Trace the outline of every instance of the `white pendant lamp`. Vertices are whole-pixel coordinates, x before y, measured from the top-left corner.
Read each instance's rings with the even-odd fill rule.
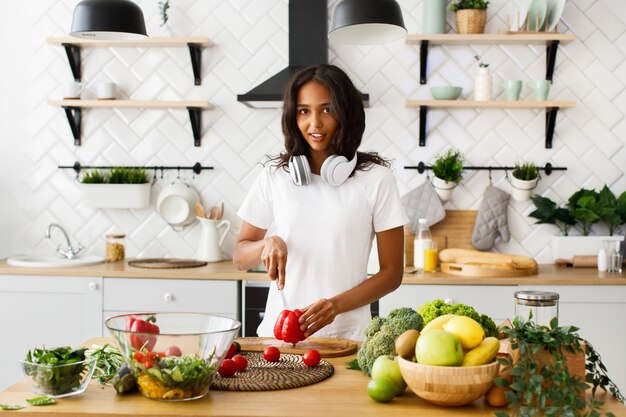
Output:
[[[341,43],[361,45],[369,45],[386,43],[402,39],[408,34],[404,24],[401,8],[395,0],[341,0],[335,6],[331,20],[331,28],[328,36],[330,40]]]
[[[146,38],[147,35],[143,13],[140,7],[130,0],[84,0],[75,6],[70,34],[74,37],[84,38],[98,40],[133,40]]]

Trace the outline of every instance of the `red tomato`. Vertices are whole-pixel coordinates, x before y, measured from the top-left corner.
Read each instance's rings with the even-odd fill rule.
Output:
[[[309,367],[313,367],[318,365],[320,361],[320,354],[317,350],[313,349],[308,351],[303,355],[303,363]]]
[[[141,363],[145,360],[146,356],[142,353],[139,351],[135,351],[137,352],[134,352],[133,356],[136,361]]]
[[[248,361],[247,360],[244,356],[240,355],[235,355],[231,360],[235,363],[237,368],[237,372],[241,372],[245,370],[246,369],[248,365]]]
[[[177,346],[174,345],[169,347],[165,350],[165,356],[178,356],[178,357],[182,356],[182,352],[180,348]]]
[[[237,371],[237,366],[235,362],[231,359],[225,359],[221,364],[218,370],[219,374],[223,377],[230,377],[234,375]]]
[[[232,358],[236,353],[237,352],[237,348],[235,344],[233,343],[232,342],[226,354],[225,358],[228,359]]]
[[[263,355],[264,359],[269,362],[278,362],[280,359],[280,352],[278,348],[274,346],[269,346],[264,350]]]

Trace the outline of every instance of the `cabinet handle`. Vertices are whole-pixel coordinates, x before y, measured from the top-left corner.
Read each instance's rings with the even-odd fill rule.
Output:
[[[175,298],[174,297],[171,293],[165,293],[163,297],[164,300],[167,301],[171,301]]]
[[[98,284],[95,282],[91,282],[88,284],[88,288],[91,290],[95,290],[98,289]]]
[[[452,305],[455,304],[453,300],[451,298],[447,298],[443,301],[447,304],[448,304]]]

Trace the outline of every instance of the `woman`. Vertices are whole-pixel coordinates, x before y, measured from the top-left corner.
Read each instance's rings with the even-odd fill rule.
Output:
[[[377,154],[357,152],[365,126],[365,116],[360,95],[346,74],[333,65],[319,65],[305,68],[294,75],[286,88],[281,126],[285,137],[285,152],[271,159],[253,186],[238,212],[243,221],[235,246],[233,262],[240,269],[253,268],[263,261],[271,280],[277,280],[277,288],[271,285],[264,318],[258,329],[259,336],[272,336],[276,319],[283,307],[278,289],[283,291],[290,308],[305,311],[299,319],[305,336],[334,337],[363,340],[365,328],[371,319],[369,304],[397,288],[401,282],[403,271],[403,226],[408,221],[401,204],[395,179],[386,161]],[[367,280],[367,264],[374,236],[377,240],[380,272]],[[274,221],[276,234],[266,237],[267,230]]]

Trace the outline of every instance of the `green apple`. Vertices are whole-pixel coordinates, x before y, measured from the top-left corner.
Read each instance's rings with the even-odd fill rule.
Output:
[[[375,361],[372,367],[371,374],[372,379],[379,379],[383,377],[388,377],[393,382],[395,395],[400,395],[405,391],[407,386],[401,374],[397,360],[392,355],[380,355]]]
[[[370,398],[378,402],[389,402],[394,398],[395,394],[395,384],[390,378],[386,377],[382,377],[370,380],[367,387],[367,392]]]
[[[463,352],[460,340],[453,334],[444,330],[436,329],[431,329],[421,334],[417,341],[415,350],[417,362],[421,364],[443,366],[461,366],[463,359]]]

